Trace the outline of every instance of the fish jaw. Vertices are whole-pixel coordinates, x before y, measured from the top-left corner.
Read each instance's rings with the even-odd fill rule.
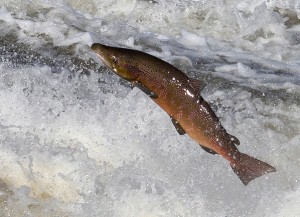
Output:
[[[112,70],[113,70],[113,67],[109,52],[109,50],[107,46],[97,43],[93,43],[95,44],[92,44],[91,48],[96,54],[99,58],[103,64]]]
[[[111,47],[97,43],[96,43],[91,46],[91,48],[97,55],[100,58],[101,62],[116,74],[122,78],[126,80],[131,82],[136,81],[137,77],[138,77],[140,72],[139,73],[138,68],[132,66],[130,62],[132,62],[131,57],[132,50],[120,48]]]

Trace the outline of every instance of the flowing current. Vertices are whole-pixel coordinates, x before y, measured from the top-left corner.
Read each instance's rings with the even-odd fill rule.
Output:
[[[300,217],[300,5],[298,0],[108,0],[4,0],[0,5],[0,216],[29,217],[51,216],[64,217],[172,217],[176,216],[235,217]],[[140,50],[156,56],[174,65],[191,77],[200,79],[207,84],[201,95],[208,101],[228,132],[241,140],[239,150],[275,166],[278,172],[260,177],[245,187],[222,157],[208,154],[187,136],[180,136],[174,128],[168,116],[142,92],[134,88],[108,70],[88,47],[95,42]]]

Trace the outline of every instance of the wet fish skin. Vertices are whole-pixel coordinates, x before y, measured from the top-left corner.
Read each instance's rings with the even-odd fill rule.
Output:
[[[222,156],[229,161],[234,171],[246,186],[252,180],[264,174],[277,171],[276,169],[268,164],[242,153],[238,151],[236,145],[239,145],[239,140],[226,132],[219,120],[209,105],[200,94],[201,82],[190,78],[175,67],[165,61],[143,52],[135,50],[108,46],[97,43],[90,47],[95,52],[105,65],[121,77],[129,81],[151,97],[171,118],[173,123],[180,134],[187,134],[209,153],[216,153]]]

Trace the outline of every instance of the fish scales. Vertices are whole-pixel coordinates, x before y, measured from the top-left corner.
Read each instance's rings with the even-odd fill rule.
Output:
[[[233,170],[245,185],[254,179],[265,174],[276,171],[276,169],[268,164],[238,151],[236,145],[239,145],[239,140],[226,132],[219,120],[209,105],[200,94],[200,87],[198,87],[201,82],[190,78],[181,71],[172,65],[158,58],[143,52],[129,49],[112,47],[100,44],[93,44],[91,48],[95,52],[105,65],[121,77],[127,80],[140,89],[153,99],[170,117],[176,129],[180,135],[187,134],[201,146],[206,151],[212,154],[218,154],[228,160]]]

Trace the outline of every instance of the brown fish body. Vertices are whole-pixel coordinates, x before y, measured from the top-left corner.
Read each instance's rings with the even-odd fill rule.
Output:
[[[160,107],[168,113],[171,117],[175,119],[189,136],[200,144],[212,150],[221,155],[232,163],[239,157],[239,153],[233,142],[232,136],[227,133],[220,123],[217,117],[209,105],[193,87],[190,82],[191,80],[182,72],[168,63],[155,57],[149,59],[149,55],[141,52],[132,52],[129,59],[125,62],[128,64],[134,59],[135,63],[131,63],[129,69],[139,71],[139,76],[133,82],[137,82],[141,83],[159,96],[153,99]],[[132,67],[136,65],[139,67]]]
[[[273,167],[263,162],[244,154],[240,153],[236,147],[240,143],[235,137],[227,133],[219,121],[219,120],[209,105],[202,97],[199,92],[200,84],[189,78],[182,72],[173,66],[166,62],[148,54],[138,51],[120,48],[110,47],[99,44],[93,44],[92,48],[107,66],[120,76],[136,85],[146,92],[153,94],[152,98],[189,136],[201,145],[214,152],[219,154],[229,161],[234,170],[245,185],[253,179],[266,173],[276,171]],[[253,169],[247,164],[255,164]]]

